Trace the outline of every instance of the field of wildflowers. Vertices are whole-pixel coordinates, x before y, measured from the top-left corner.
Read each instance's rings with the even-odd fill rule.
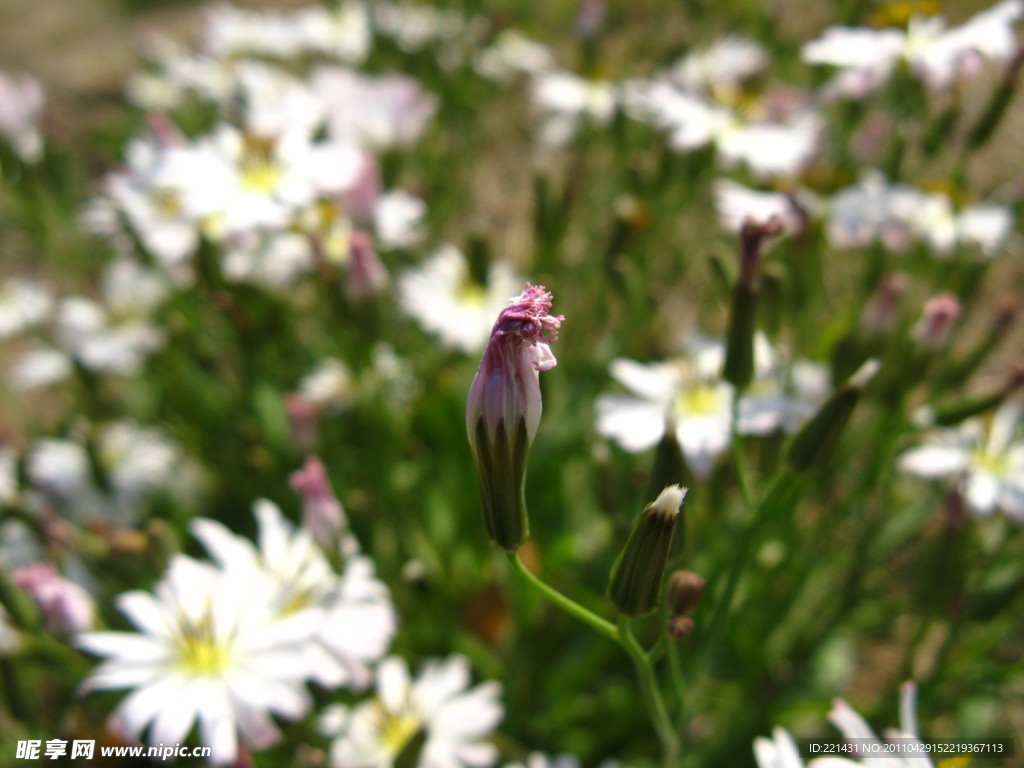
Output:
[[[0,55],[0,765],[48,759],[83,765],[151,764],[100,750],[135,745],[178,748],[177,764],[314,768],[637,768],[1023,765],[1024,707],[1024,325],[1022,79],[1024,0],[945,9],[928,2],[757,3],[457,0],[441,5],[403,0],[198,5],[124,0],[125,18],[158,7],[186,24],[140,24],[136,37],[113,35],[109,55],[135,62],[111,90],[88,91]],[[816,756],[801,739],[923,745],[950,738],[962,746],[930,757],[845,751]]]

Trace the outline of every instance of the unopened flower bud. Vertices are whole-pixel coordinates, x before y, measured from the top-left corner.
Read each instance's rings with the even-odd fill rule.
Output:
[[[665,488],[655,500],[644,509],[612,570],[608,593],[619,612],[634,617],[650,612],[657,606],[665,566],[679,514],[687,490],[677,485],[672,485]]]
[[[291,393],[285,396],[284,405],[291,427],[294,442],[301,451],[310,451],[317,441],[317,429],[319,414],[319,408],[314,402],[298,393]]]
[[[773,216],[766,222],[756,222],[750,219],[745,222],[741,231],[740,271],[733,293],[723,377],[739,390],[745,389],[754,376],[754,340],[758,297],[760,288],[760,259],[765,240],[782,231],[781,219]]]
[[[806,471],[827,460],[843,432],[864,390],[878,372],[880,365],[875,358],[864,363],[852,377],[835,391],[793,439],[788,454],[789,465],[797,472]]]
[[[35,600],[41,610],[47,630],[55,633],[69,635],[88,630],[93,625],[94,607],[92,598],[82,587],[62,577],[50,563],[34,563],[17,569],[14,574],[15,583]]]
[[[550,315],[551,295],[542,286],[527,285],[522,294],[501,312],[494,326],[469,393],[466,418],[468,437],[477,466],[486,528],[492,541],[503,550],[514,551],[528,538],[528,523],[523,495],[528,451],[539,426],[542,404],[538,373],[555,367],[556,361],[547,343],[555,339],[563,317]]]
[[[389,276],[375,249],[370,235],[360,230],[352,231],[349,247],[348,270],[346,288],[349,299],[356,300],[379,294],[386,288],[389,282]]]
[[[669,619],[667,626],[668,634],[674,639],[678,639],[689,635],[693,630],[695,625],[693,619],[687,616],[674,616]]]
[[[953,327],[961,312],[961,304],[952,293],[943,293],[928,300],[925,304],[922,316],[913,329],[913,336],[922,350],[935,351],[944,347],[949,341]]]
[[[322,461],[317,456],[309,456],[303,468],[290,475],[290,485],[303,499],[303,525],[312,532],[315,539],[325,550],[330,548],[346,525],[345,513],[341,504],[334,493]]]
[[[669,610],[672,616],[686,616],[693,612],[700,600],[705,586],[705,580],[698,574],[684,570],[680,570],[673,573],[670,577],[667,589],[667,600]]]
[[[906,275],[899,273],[894,273],[883,278],[877,290],[865,306],[861,314],[860,321],[861,327],[866,334],[874,336],[885,334],[893,329],[898,318],[899,302],[908,287],[908,280]]]

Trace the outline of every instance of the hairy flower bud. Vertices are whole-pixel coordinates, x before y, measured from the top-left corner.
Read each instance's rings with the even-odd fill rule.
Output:
[[[657,606],[664,570],[673,535],[686,490],[678,485],[672,485],[665,488],[654,501],[645,508],[612,570],[608,593],[619,612],[634,617],[650,612]]]
[[[486,527],[491,540],[505,551],[515,551],[528,536],[528,525],[523,497],[527,452],[539,426],[542,406],[538,372],[551,369],[557,363],[546,341],[557,339],[557,331],[563,318],[550,315],[551,295],[543,287],[527,284],[522,294],[501,312],[493,328],[478,371],[471,386],[467,404],[467,434],[477,465]]]

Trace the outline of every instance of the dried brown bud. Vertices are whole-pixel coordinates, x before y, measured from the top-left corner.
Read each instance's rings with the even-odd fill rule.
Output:
[[[694,629],[694,622],[691,618],[684,616],[675,616],[668,621],[667,630],[670,636],[674,639],[678,639],[689,635]]]
[[[670,577],[667,589],[667,605],[673,617],[680,617],[689,615],[696,607],[702,595],[705,585],[705,580],[698,574],[684,570],[680,570],[673,573]]]

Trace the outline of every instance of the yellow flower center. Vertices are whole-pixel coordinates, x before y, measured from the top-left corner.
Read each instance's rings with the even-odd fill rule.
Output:
[[[178,640],[179,663],[185,672],[193,676],[216,676],[224,672],[230,662],[231,654],[230,643],[219,642],[214,633],[212,617],[208,613],[197,623],[183,622],[183,631]]]
[[[487,295],[484,287],[472,280],[467,278],[462,281],[458,290],[458,299],[461,304],[482,305],[486,302]]]
[[[388,710],[379,699],[375,704],[375,713],[380,735],[380,743],[387,753],[396,756],[400,754],[415,738],[421,730],[422,720],[419,714],[412,707],[405,707],[400,711],[396,712]]]
[[[273,139],[256,136],[245,136],[243,140],[242,152],[240,165],[242,186],[248,191],[258,193],[268,193],[274,190],[282,178],[282,171],[275,158],[275,147],[276,143]]]
[[[996,477],[1003,477],[1007,475],[1009,470],[1009,464],[1005,455],[979,450],[974,452],[971,459],[971,463],[974,468],[988,473]]]
[[[720,398],[715,388],[705,384],[698,384],[685,390],[677,395],[675,402],[677,414],[689,416],[701,416],[714,414],[720,410]]]
[[[895,27],[906,27],[913,16],[933,16],[939,12],[939,5],[933,0],[897,0],[882,7],[875,12],[870,19],[870,24],[876,28]]]

